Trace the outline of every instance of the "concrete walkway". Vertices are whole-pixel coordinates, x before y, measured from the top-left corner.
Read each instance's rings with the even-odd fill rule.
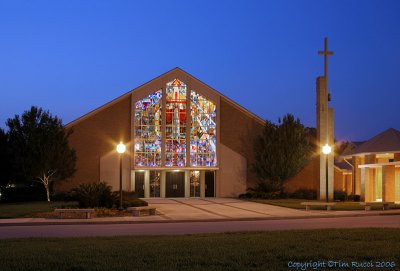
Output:
[[[0,219],[0,239],[26,237],[72,237],[95,236],[138,235],[166,235],[227,232],[232,231],[258,231],[304,229],[337,228],[387,227],[400,228],[400,210],[376,211],[312,211],[298,210],[234,199],[222,198],[188,199],[178,198],[180,199],[146,199],[151,205],[157,208],[157,215],[136,217],[131,216],[125,217],[114,217],[83,219],[56,219],[34,218]]]
[[[353,211],[336,211],[316,210],[308,211],[288,208],[265,204],[229,198],[207,198],[203,199],[197,198],[178,198],[172,199],[168,198],[158,199],[145,199],[149,204],[157,208],[159,215],[166,220],[224,220],[263,219],[319,217],[356,216],[396,213],[400,214],[400,210],[380,211],[367,212],[363,210]]]
[[[145,235],[175,235],[228,232],[247,231],[301,230],[331,228],[400,228],[400,220],[399,216],[368,216],[364,217],[334,217],[330,218],[294,219],[263,220],[253,221],[225,221],[203,222],[190,222],[184,223],[180,222],[164,223],[129,224],[85,225],[80,224],[70,225],[53,225],[31,226],[6,226],[0,227],[0,239],[11,238],[40,237],[83,237],[106,236]]]
[[[299,210],[264,204],[228,198],[217,198],[195,199],[191,198],[161,199],[156,199],[145,199],[149,204],[157,208],[157,215],[136,217],[131,216],[123,217],[110,217],[86,219],[57,219],[35,218],[0,219],[0,227],[9,226],[51,225],[94,224],[126,224],[192,222],[240,221],[276,220],[287,219],[305,219],[318,218],[341,217],[357,217],[368,216],[391,215],[399,215],[395,217],[400,220],[400,210],[376,211],[329,211],[319,210],[311,211]]]

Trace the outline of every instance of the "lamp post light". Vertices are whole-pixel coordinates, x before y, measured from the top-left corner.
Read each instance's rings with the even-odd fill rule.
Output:
[[[329,202],[328,191],[328,155],[331,153],[332,149],[328,144],[326,144],[322,147],[322,151],[325,155],[326,159],[326,202]]]
[[[119,210],[123,210],[122,205],[122,157],[126,150],[126,146],[121,142],[117,145],[116,149],[119,154],[119,174],[119,181],[120,203]]]

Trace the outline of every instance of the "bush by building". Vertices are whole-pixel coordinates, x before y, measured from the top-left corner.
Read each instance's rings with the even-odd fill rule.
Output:
[[[120,198],[119,191],[112,192],[112,188],[104,182],[98,182],[96,183],[84,183],[80,185],[76,188],[71,191],[70,195],[70,199],[74,200],[78,202],[80,208],[90,208],[101,207],[110,208],[119,206]],[[148,206],[147,202],[139,199],[134,192],[129,192],[123,191],[122,196],[122,204],[123,208],[141,206]]]
[[[104,182],[99,182],[95,183],[85,183],[81,184],[76,188],[71,191],[71,198],[79,202],[79,207],[83,208],[92,207],[90,208],[98,207],[102,207],[111,208],[116,200],[115,198],[115,194],[112,193],[111,187]]]
[[[353,201],[358,202],[360,201],[360,195],[349,195],[348,198],[349,201]]]
[[[138,198],[137,195],[133,192],[122,191],[122,204],[123,208],[131,207],[146,206],[148,205],[148,203]],[[119,196],[119,191],[115,191],[117,192],[113,192],[115,201],[114,202],[114,206],[119,206],[120,197]]]
[[[337,201],[345,201],[347,198],[347,196],[345,192],[341,191],[334,191],[334,200]]]

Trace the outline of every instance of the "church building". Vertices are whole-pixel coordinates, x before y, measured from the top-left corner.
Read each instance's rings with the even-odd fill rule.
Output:
[[[121,142],[125,144],[127,150],[122,156],[122,182],[124,190],[137,192],[138,197],[236,197],[256,182],[256,177],[251,169],[253,162],[253,145],[254,137],[261,134],[265,121],[209,86],[179,68],[176,68],[136,88],[91,112],[66,125],[67,129],[73,129],[69,144],[77,151],[77,171],[72,181],[61,183],[57,190],[66,191],[82,183],[103,181],[112,186],[114,191],[119,189],[120,155],[116,151],[116,146]]]
[[[253,145],[256,137],[262,133],[265,121],[211,87],[179,68],[174,69],[136,88],[66,125],[66,129],[74,131],[69,139],[71,147],[75,149],[77,154],[77,171],[72,180],[58,184],[56,192],[66,192],[82,183],[105,182],[115,190],[119,189],[121,177],[123,191],[135,191],[138,197],[237,197],[248,189],[256,185],[257,178],[252,168],[254,161]],[[334,110],[329,106],[330,96],[328,85],[328,57],[334,54],[328,50],[328,41],[325,37],[325,48],[319,54],[324,56],[324,76],[317,77],[316,86],[316,124],[318,149],[326,148],[327,152],[318,150],[304,169],[285,183],[285,192],[292,193],[298,191],[314,191],[320,200],[334,200],[334,194],[338,192],[347,195],[360,195],[362,201],[400,201],[400,132],[391,129],[349,152],[343,154],[344,163],[337,163],[334,158]],[[126,152],[122,154],[117,153],[116,146],[121,143],[126,144]]]

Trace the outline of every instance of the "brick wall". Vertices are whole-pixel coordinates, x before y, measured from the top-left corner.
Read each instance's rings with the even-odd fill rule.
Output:
[[[299,189],[308,189],[315,190],[318,194],[319,188],[319,156],[314,156],[310,161],[296,176],[290,179],[286,182],[285,187],[286,192],[291,193]]]
[[[222,97],[220,104],[221,110],[220,121],[221,143],[243,156],[247,159],[247,187],[251,186],[255,184],[257,180],[257,178],[251,169],[254,161],[254,157],[253,146],[255,137],[261,133],[263,128],[263,124],[247,113],[240,110]]]
[[[95,182],[99,181],[100,173],[100,157],[114,150],[119,141],[128,142],[130,138],[130,109],[131,97],[128,96],[122,100],[103,109],[91,116],[78,122],[72,126],[66,127],[72,129],[73,133],[70,137],[70,146],[76,150],[77,156],[77,171],[71,180],[63,182],[56,186],[56,192],[66,192],[82,183],[87,182]]]

